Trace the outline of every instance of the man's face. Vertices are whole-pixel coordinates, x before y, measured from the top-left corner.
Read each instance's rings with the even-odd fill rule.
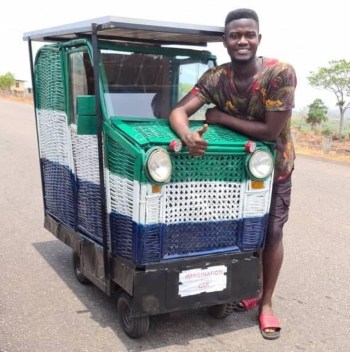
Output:
[[[234,20],[227,24],[225,28],[224,41],[224,45],[227,49],[227,51],[231,58],[232,62],[249,62],[254,59],[260,42],[261,36],[259,32],[257,23],[252,19],[240,19],[238,20]]]

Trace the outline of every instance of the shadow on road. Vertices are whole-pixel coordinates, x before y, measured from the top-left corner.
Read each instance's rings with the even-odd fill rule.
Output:
[[[211,336],[217,336],[252,327],[257,325],[257,315],[256,311],[233,314],[227,318],[222,320],[215,319],[209,316],[205,309],[199,309],[175,313],[152,316],[150,319],[150,328],[147,335],[137,340],[133,340],[126,336],[119,324],[116,303],[116,298],[108,296],[92,284],[84,285],[80,284],[76,279],[73,271],[72,260],[72,253],[71,249],[58,240],[33,243],[34,247],[45,260],[54,270],[86,308],[85,310],[76,312],[76,314],[87,314],[102,327],[111,329],[128,350],[146,351],[172,345],[185,346],[190,345],[191,340],[202,339]]]

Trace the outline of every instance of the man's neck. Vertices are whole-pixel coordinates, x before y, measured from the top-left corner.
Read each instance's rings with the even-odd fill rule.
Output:
[[[235,76],[236,79],[241,80],[246,80],[255,76],[260,71],[262,67],[261,58],[254,56],[256,57],[252,58],[249,62],[232,61],[232,66]]]

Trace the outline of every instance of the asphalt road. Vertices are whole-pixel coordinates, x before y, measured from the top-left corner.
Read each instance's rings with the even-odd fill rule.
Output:
[[[350,352],[350,259],[350,166],[298,156],[294,178],[294,188],[290,218],[285,230],[285,259],[275,295],[274,307],[282,322],[282,334],[279,340],[269,341],[262,339],[258,328],[256,311],[232,315],[224,320],[216,320],[208,316],[204,309],[170,315],[152,317],[149,333],[141,339],[131,340],[124,333],[119,325],[115,301],[93,286],[85,286],[78,283],[73,274],[71,259],[71,250],[43,228],[43,209],[33,108],[27,105],[0,100],[0,266],[1,270],[0,291],[0,352],[43,352],[178,351],[296,352],[305,351],[330,352]]]

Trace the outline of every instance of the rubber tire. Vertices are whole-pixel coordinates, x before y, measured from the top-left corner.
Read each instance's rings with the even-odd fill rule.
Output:
[[[207,307],[207,310],[208,314],[214,318],[219,319],[223,319],[227,317],[233,313],[236,305],[235,303],[231,302],[232,303],[221,304]]]
[[[119,320],[124,332],[131,338],[138,338],[144,335],[148,332],[149,326],[149,316],[137,317],[130,317],[131,309],[131,297],[123,291],[119,296],[117,304],[118,310]]]
[[[90,283],[88,279],[85,277],[81,269],[80,256],[77,252],[73,251],[73,267],[75,276],[78,281],[82,284],[86,284]]]

